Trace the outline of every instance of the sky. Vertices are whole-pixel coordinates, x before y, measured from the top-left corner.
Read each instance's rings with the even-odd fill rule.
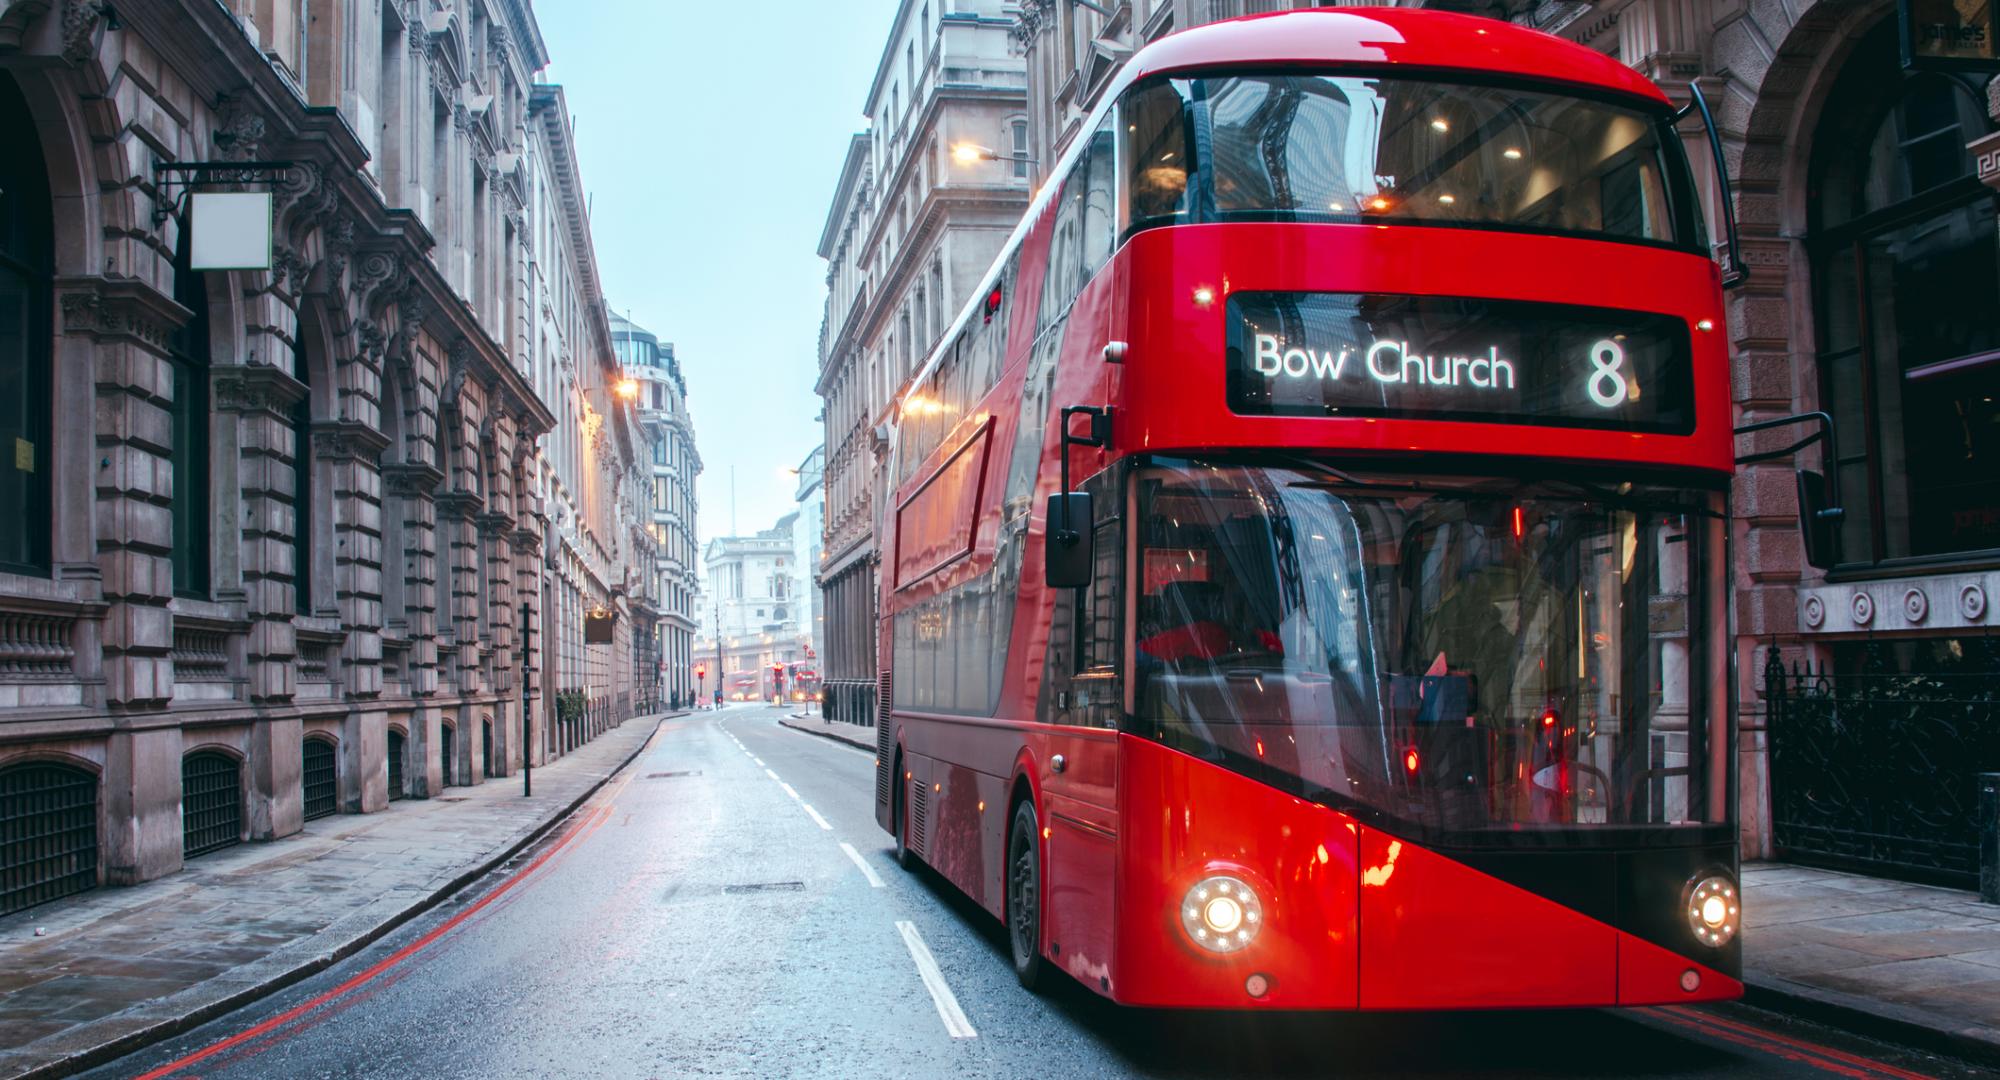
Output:
[[[866,124],[861,110],[896,8],[896,0],[765,0],[753,6],[674,0],[540,0],[533,7],[552,61],[539,79],[562,84],[575,119],[579,164],[591,205],[594,244],[607,299],[616,310],[674,345],[684,373],[703,471],[698,487],[700,540],[731,534],[731,476],[734,472],[735,533],[767,529],[795,507],[796,467],[824,437],[814,387],[826,268],[815,250],[849,141]]]

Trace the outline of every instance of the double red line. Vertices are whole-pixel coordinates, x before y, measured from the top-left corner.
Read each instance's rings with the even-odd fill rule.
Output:
[[[551,859],[594,831],[609,817],[615,793],[574,821],[552,845],[477,901],[403,947],[335,987],[239,1033],[142,1074],[137,1080],[158,1080],[180,1072],[192,1066],[267,1035],[373,982],[444,936],[530,878]]]
[[[1854,1080],[1935,1080],[1930,1076],[1722,1017],[1710,1012],[1677,1007],[1656,1007],[1643,1011],[1672,1025]]]

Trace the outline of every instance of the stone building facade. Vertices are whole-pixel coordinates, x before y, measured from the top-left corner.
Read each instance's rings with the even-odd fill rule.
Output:
[[[1013,4],[992,0],[905,0],[899,5],[863,109],[870,126],[851,141],[817,249],[828,262],[826,312],[821,331],[818,393],[825,399],[824,540],[818,583],[823,592],[822,670],[830,715],[854,721],[871,714],[876,672],[875,616],[879,558],[874,539],[888,498],[887,433],[896,403],[1025,210],[1030,190],[1022,61],[1009,45]],[[961,146],[978,152],[970,162],[954,157]]]
[[[1693,81],[1715,109],[1751,277],[1727,297],[1738,424],[1823,409],[1836,420],[1837,460],[1821,448],[1740,470],[1732,488],[1736,697],[1740,721],[1739,812],[1745,857],[1796,857],[1962,883],[1973,840],[1976,771],[1999,769],[2000,717],[1990,703],[2000,671],[1993,602],[2000,576],[2000,245],[1993,190],[2000,185],[2000,93],[1984,74],[1903,70],[1891,0],[1608,0],[1596,3],[1457,0],[1437,5],[1537,27],[1621,59],[1685,104]],[[1101,95],[1111,72],[1138,47],[1178,29],[1239,15],[1327,5],[1286,0],[1024,0],[1014,34],[1027,62],[1031,156],[1053,162]],[[1806,566],[1798,522],[1793,465],[1830,471],[1845,513],[1834,567]],[[1777,681],[1802,697],[1790,754],[1772,752],[1772,657],[1786,669],[1803,664],[1826,678]],[[1874,688],[1846,706],[1851,721],[1880,727],[1838,741],[1803,725],[1842,695],[1841,681]],[[1705,139],[1683,126],[1718,245],[1722,218]],[[1809,427],[1741,440],[1740,451],[1782,447]],[[1949,847],[1962,864],[1954,871],[1938,865]]]
[[[772,688],[771,666],[804,659],[804,646],[796,613],[803,607],[810,611],[810,598],[797,590],[798,574],[794,553],[796,512],[784,516],[773,527],[751,535],[711,538],[704,552],[705,590],[710,609],[703,626],[705,639],[697,645],[697,654],[708,671],[702,687],[710,697],[719,685],[728,699],[735,700],[742,689],[731,680],[731,676],[750,676],[761,690],[748,693],[751,699],[767,696]]]
[[[696,528],[697,499],[696,481],[702,470],[682,372],[672,342],[660,342],[655,334],[615,314],[611,317],[614,342],[625,375],[638,383],[636,400],[641,426],[647,435],[650,530],[657,552],[657,584],[660,602],[652,671],[641,671],[641,684],[655,687],[655,695],[674,707],[694,700],[694,638],[698,624],[701,576]]]
[[[543,588],[552,471],[540,446],[560,422],[548,403],[550,356],[534,344],[535,298],[591,299],[568,286],[537,292],[531,271],[551,235],[587,236],[589,222],[536,186],[530,79],[548,60],[526,0],[421,0],[362,5],[326,1],[8,0],[0,3],[0,211],[0,377],[16,389],[0,420],[13,451],[0,499],[0,796],[44,842],[10,847],[0,868],[0,913],[91,886],[159,878],[215,846],[287,836],[319,814],[366,812],[502,774],[552,753],[542,724],[559,618]],[[274,269],[199,273],[189,269],[186,216],[159,163],[284,161],[274,190]],[[604,456],[577,472],[619,472]]]

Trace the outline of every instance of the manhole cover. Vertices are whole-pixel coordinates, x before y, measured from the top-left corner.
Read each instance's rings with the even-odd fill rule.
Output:
[[[680,771],[654,772],[645,775],[645,779],[674,778],[696,776],[702,775],[699,770],[684,770]]]
[[[805,885],[799,881],[776,882],[725,885],[724,892],[730,894],[788,891],[803,891]]]

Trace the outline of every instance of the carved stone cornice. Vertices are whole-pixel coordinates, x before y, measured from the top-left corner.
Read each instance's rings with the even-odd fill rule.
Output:
[[[61,23],[61,54],[64,60],[73,65],[81,65],[94,54],[96,47],[96,31],[103,20],[109,5],[103,0],[64,0]]]
[[[508,535],[508,539],[516,552],[531,554],[539,553],[542,542],[541,535],[535,530],[523,527],[515,529]]]
[[[395,279],[402,269],[402,260],[394,251],[376,249],[361,252],[353,261],[352,295],[363,301],[361,311],[374,311],[385,286]]]
[[[56,281],[64,333],[87,333],[102,338],[132,338],[164,351],[173,333],[193,317],[193,313],[138,279],[70,278]]]
[[[376,429],[358,421],[343,420],[319,422],[312,424],[312,441],[315,454],[328,460],[345,460],[352,459],[374,461],[390,444],[389,437]]]
[[[214,366],[209,373],[215,408],[219,411],[238,413],[262,413],[288,420],[295,406],[309,395],[309,387],[288,372],[267,364]]]
[[[380,469],[385,493],[406,498],[432,498],[444,479],[443,473],[434,466],[418,463],[384,463]]]
[[[227,161],[261,161],[267,126],[266,119],[242,94],[220,94],[216,104],[218,123],[212,137],[216,147],[215,158]]]
[[[473,522],[484,532],[493,537],[504,537],[510,534],[514,522],[512,516],[497,511],[487,510],[474,515]]]
[[[433,500],[438,516],[457,520],[473,521],[484,508],[484,500],[476,494],[468,491],[449,491],[436,494]]]

